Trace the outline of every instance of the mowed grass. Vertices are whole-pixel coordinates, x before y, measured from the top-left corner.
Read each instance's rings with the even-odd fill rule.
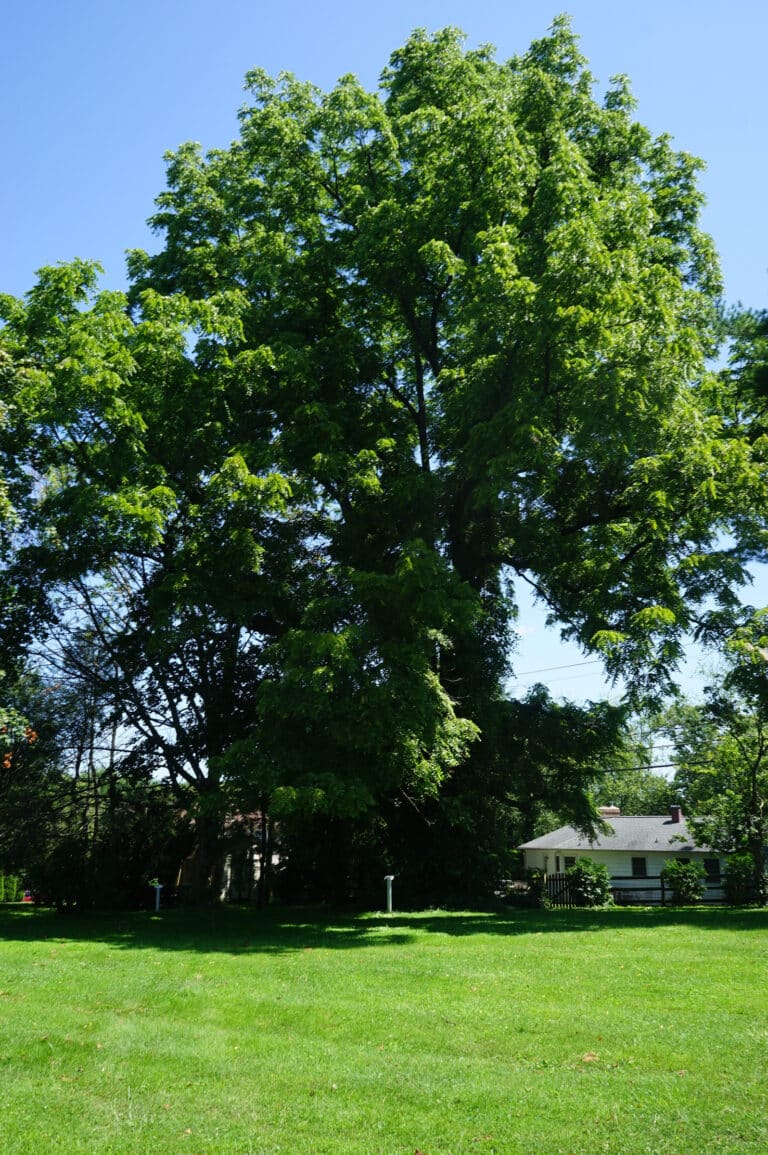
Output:
[[[724,910],[395,914],[354,917],[291,911],[214,910],[78,917],[20,908],[0,910],[0,1148],[4,1152],[159,1152],[420,1153],[768,1152],[768,918],[765,912]]]

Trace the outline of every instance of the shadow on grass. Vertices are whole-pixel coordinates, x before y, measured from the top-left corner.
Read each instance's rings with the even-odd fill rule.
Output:
[[[487,935],[510,936],[637,930],[671,926],[690,927],[705,931],[768,930],[768,910],[712,908],[617,908],[600,911],[578,910],[467,912],[430,911],[388,915],[380,914],[356,915],[319,908],[273,908],[263,911],[233,907],[170,910],[157,915],[144,912],[71,914],[61,915],[49,910],[12,906],[0,908],[0,939],[11,941],[48,941],[97,942],[123,949],[144,949],[231,954],[296,952],[300,950],[362,948],[404,944],[423,933],[457,936]]]

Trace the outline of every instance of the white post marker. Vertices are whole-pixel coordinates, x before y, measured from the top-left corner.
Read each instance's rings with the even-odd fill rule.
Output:
[[[392,900],[392,883],[395,876],[393,875],[385,875],[386,891],[387,913],[391,914],[393,909]]]
[[[159,912],[160,908],[161,891],[163,888],[163,884],[157,883],[153,884],[155,892],[155,913]]]

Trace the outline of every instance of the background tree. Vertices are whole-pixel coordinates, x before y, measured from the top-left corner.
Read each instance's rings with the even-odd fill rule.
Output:
[[[729,365],[723,376],[733,388],[736,415],[748,421],[753,437],[762,437],[767,433],[768,401],[768,312],[764,311],[739,309],[732,312],[728,319],[728,333],[730,340]]]
[[[766,851],[768,836],[768,687],[764,649],[768,654],[768,632],[765,625],[766,613],[759,613],[735,634],[727,650],[727,668],[719,681],[707,688],[702,706],[680,705],[668,712],[667,723],[680,766],[674,783],[681,790],[688,810],[696,817],[697,838],[718,850],[747,853],[751,858],[755,890],[761,903],[767,902]]]
[[[677,800],[677,789],[670,777],[658,773],[655,765],[659,760],[656,751],[663,750],[665,755],[670,746],[661,747],[654,740],[656,718],[640,715],[628,718],[625,726],[623,747],[615,752],[610,762],[604,763],[594,780],[593,797],[597,806],[618,805],[623,815],[642,815],[665,814]]]
[[[0,430],[7,424],[8,406],[5,397],[9,391],[7,381],[11,364],[7,354],[0,353],[0,381],[2,381],[2,389],[0,389]],[[13,512],[8,493],[7,482],[3,471],[0,475],[0,531],[7,532],[12,520]]]
[[[650,769],[618,769],[600,776],[596,781],[594,795],[596,803],[601,806],[617,805],[625,815],[648,815],[668,813],[670,806],[677,801],[677,788],[672,781]]]
[[[102,703],[93,702],[90,683],[45,685],[37,675],[27,673],[10,688],[12,700],[29,716],[35,718],[38,731],[28,727],[11,745],[0,770],[0,869],[19,874],[37,897],[65,909],[95,906],[145,906],[150,902],[149,877],[159,876],[168,887],[174,887],[180,859],[192,850],[189,824],[168,786],[152,779],[152,761],[142,760],[139,749],[122,750]]]

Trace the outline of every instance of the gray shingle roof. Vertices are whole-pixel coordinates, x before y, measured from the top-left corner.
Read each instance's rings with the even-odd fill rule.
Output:
[[[566,851],[572,850],[641,851],[672,851],[679,853],[690,851],[708,851],[709,847],[695,844],[685,821],[673,822],[668,814],[649,816],[619,816],[606,819],[607,826],[613,830],[611,834],[597,833],[592,840],[572,826],[564,826],[548,834],[525,843],[518,849],[548,849]]]

